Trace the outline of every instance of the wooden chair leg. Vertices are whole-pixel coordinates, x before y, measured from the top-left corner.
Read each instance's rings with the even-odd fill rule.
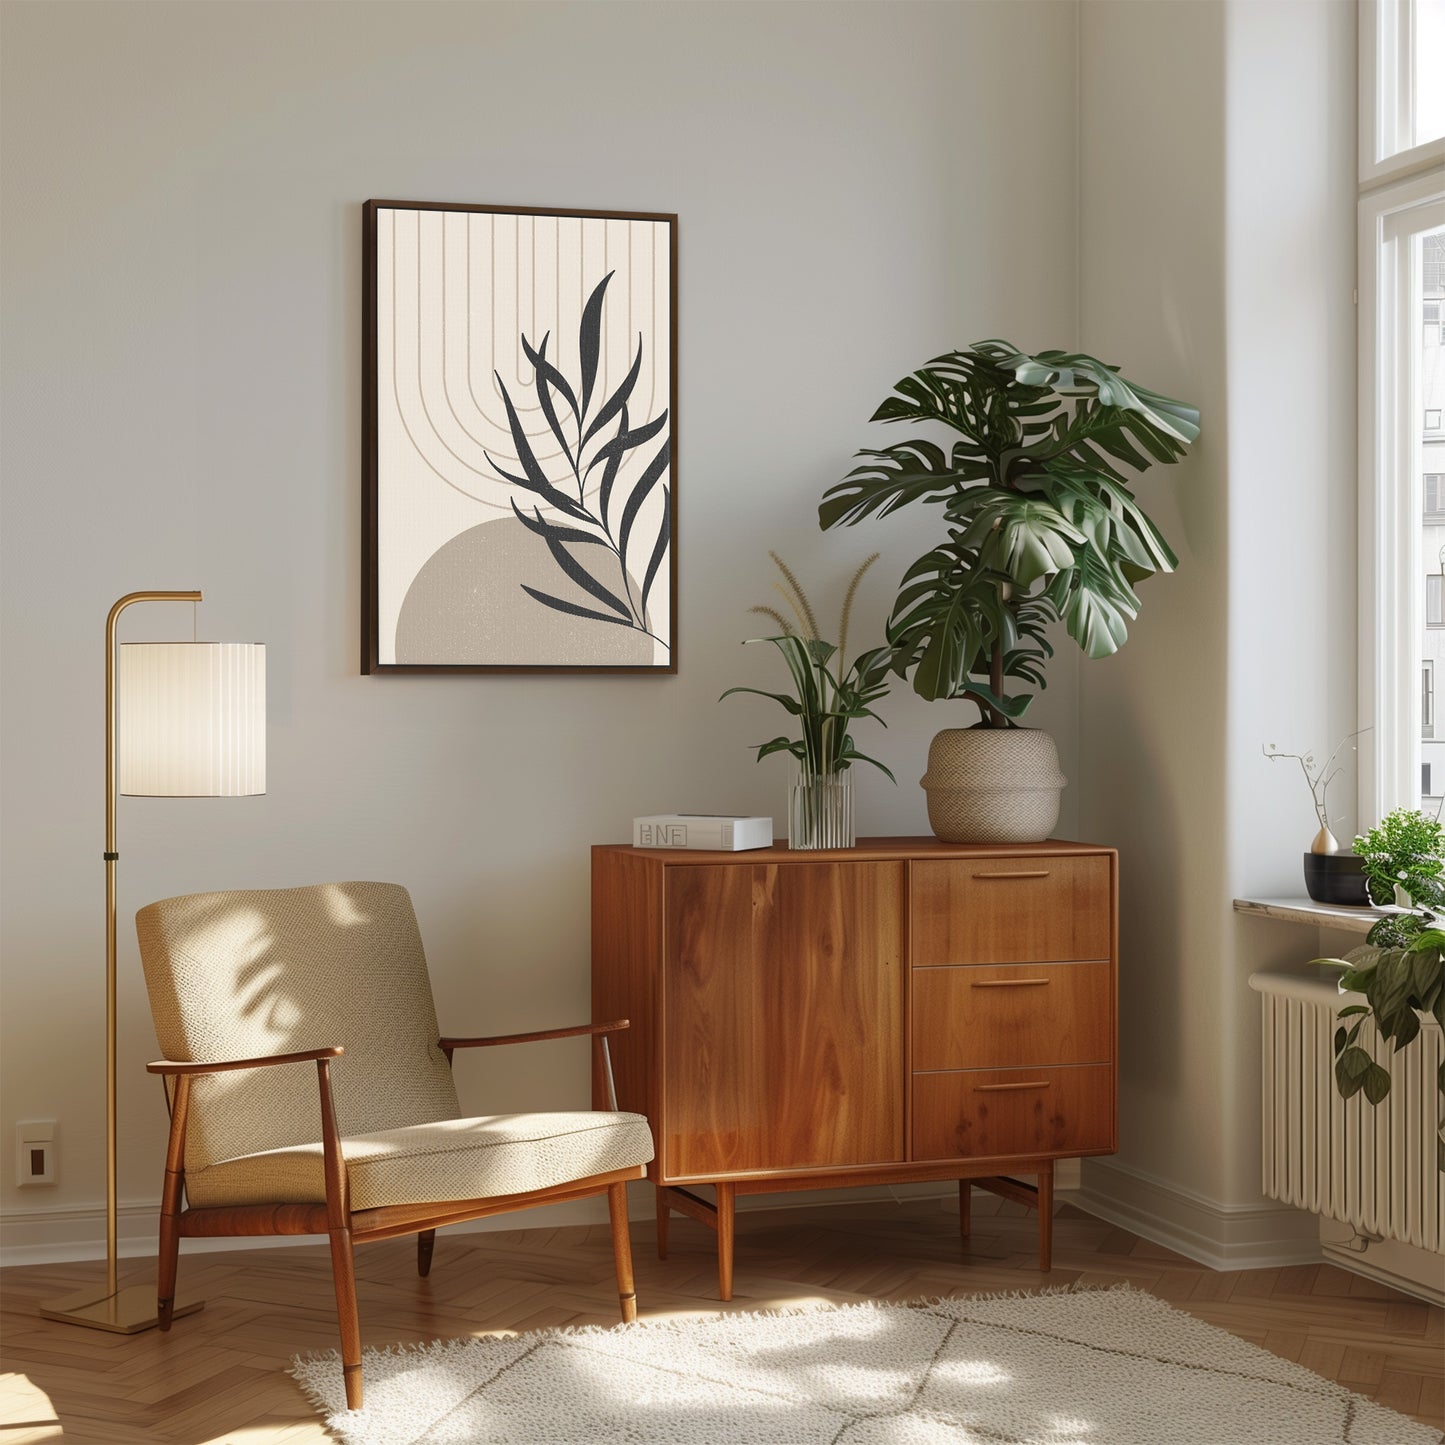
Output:
[[[330,1229],[329,1236],[341,1342],[341,1355],[347,1408],[360,1409],[363,1399],[360,1330],[354,1271],[353,1244],[349,1227]]]
[[[1037,1202],[1040,1219],[1039,1223],[1040,1235],[1039,1260],[1041,1273],[1051,1271],[1053,1198],[1053,1161],[1048,1161],[1039,1170],[1037,1177]]]
[[[665,1188],[659,1184],[656,1188],[656,1221],[657,1251],[659,1259],[665,1260],[668,1256],[670,1209]]]
[[[719,1286],[719,1293],[721,1301],[730,1301],[733,1292],[734,1236],[735,1206],[735,1186],[730,1182],[720,1182],[715,1185],[716,1192]]]
[[[417,1238],[417,1263],[418,1275],[423,1278],[428,1277],[432,1262],[436,1233],[434,1229],[419,1231]]]
[[[177,1214],[163,1206],[160,1222],[159,1237],[157,1308],[158,1324],[161,1331],[168,1331],[172,1326],[180,1239]]]
[[[637,1317],[637,1308],[631,1251],[626,1188],[626,1182],[618,1182],[608,1186],[608,1198],[612,1240],[622,1319],[624,1323],[635,1321]]]
[[[972,1182],[968,1179],[962,1179],[958,1181],[959,1197],[960,1233],[962,1239],[967,1241],[971,1232],[971,1204]]]
[[[162,1192],[158,1249],[157,1317],[160,1331],[169,1331],[173,1320],[179,1245],[179,1223],[184,1191],[184,1146],[190,1094],[190,1079],[182,1077],[177,1080],[173,1097],[168,1091],[167,1100],[171,1115],[171,1122]]]

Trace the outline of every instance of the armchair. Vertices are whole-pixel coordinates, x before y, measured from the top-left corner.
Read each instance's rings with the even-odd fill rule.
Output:
[[[390,884],[344,883],[292,889],[195,894],[151,904],[136,915],[142,962],[163,1058],[147,1067],[165,1078],[171,1117],[161,1209],[158,1296],[160,1329],[171,1327],[181,1237],[326,1234],[330,1242],[348,1407],[362,1404],[361,1348],[353,1263],[354,1244],[416,1232],[419,1274],[429,1273],[437,1227],[547,1202],[608,1194],[622,1319],[636,1318],[625,1191],[628,1180],[643,1178],[654,1147],[645,1117],[613,1110],[462,1117],[451,1073],[456,1049],[590,1036],[598,1091],[615,1105],[606,1037],[627,1027],[626,1020],[505,1036],[460,1039],[440,1036],[419,932],[407,890]]]

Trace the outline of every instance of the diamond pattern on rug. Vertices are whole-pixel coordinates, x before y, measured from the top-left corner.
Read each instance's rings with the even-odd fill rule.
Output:
[[[1128,1288],[933,1301],[776,1314],[734,1314],[451,1342],[364,1355],[367,1404],[347,1412],[336,1354],[297,1360],[293,1372],[345,1445],[855,1445],[1172,1445],[1185,1441],[1229,1445],[1438,1445],[1438,1433],[1138,1291]]]

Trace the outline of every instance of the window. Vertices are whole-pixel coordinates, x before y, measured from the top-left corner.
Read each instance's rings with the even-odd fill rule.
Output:
[[[1419,806],[1426,774],[1445,766],[1445,741],[1434,742],[1434,663],[1445,656],[1445,83],[1445,0],[1362,0],[1360,7],[1360,182],[1359,213],[1360,461],[1361,497],[1359,726],[1371,729],[1361,740],[1359,816],[1368,822],[1399,806]]]
[[[1361,179],[1366,182],[1395,173],[1410,165],[1438,164],[1445,151],[1445,86],[1441,82],[1441,55],[1445,48],[1445,0],[1362,0],[1361,9],[1360,159]]]
[[[1432,522],[1436,525],[1445,525],[1445,473],[1429,472],[1423,475],[1423,487],[1424,511],[1427,522]]]

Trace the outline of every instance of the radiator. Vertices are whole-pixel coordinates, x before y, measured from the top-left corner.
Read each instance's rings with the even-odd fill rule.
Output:
[[[1366,1238],[1391,1239],[1439,1253],[1445,1236],[1445,1192],[1436,1162],[1437,1073],[1442,1057],[1442,1031],[1427,1019],[1418,1038],[1398,1054],[1379,1041],[1368,1022],[1357,1040],[1391,1074],[1391,1091],[1384,1102],[1374,1107],[1361,1095],[1342,1101],[1334,1084],[1333,1038],[1339,1009],[1362,998],[1337,992],[1338,970],[1304,966],[1255,974],[1249,982],[1262,996],[1263,1191],[1267,1196],[1349,1225]]]

